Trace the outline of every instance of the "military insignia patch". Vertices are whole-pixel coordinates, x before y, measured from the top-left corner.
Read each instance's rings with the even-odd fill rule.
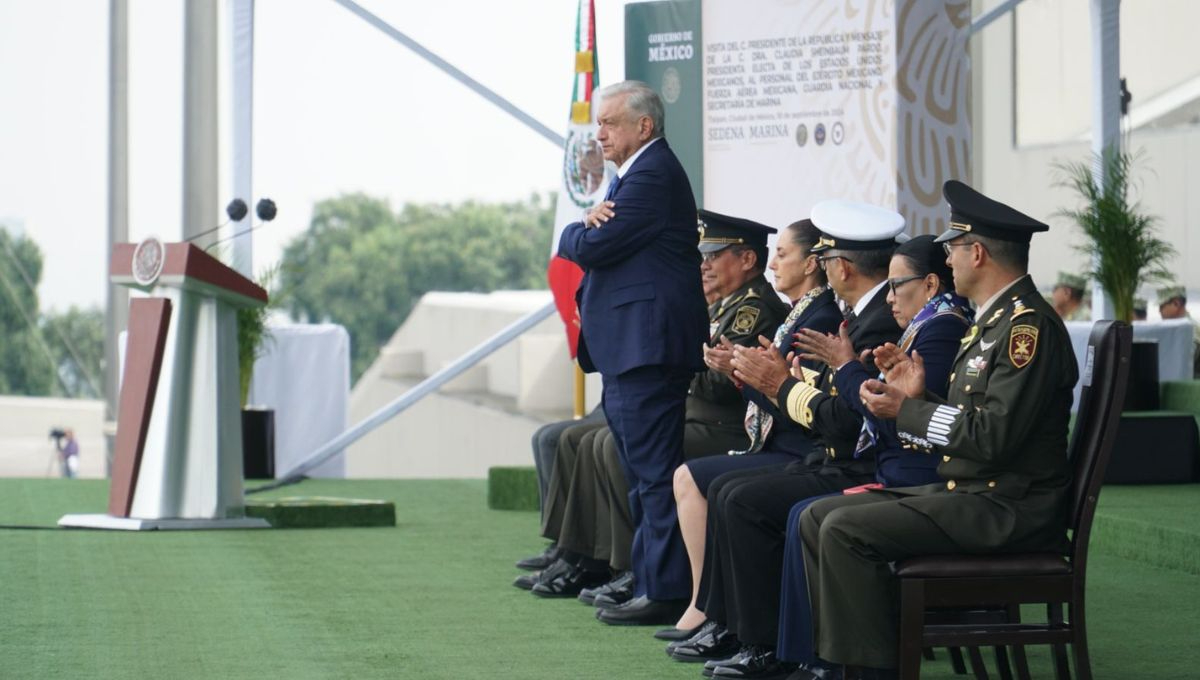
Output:
[[[738,310],[731,328],[734,333],[741,334],[747,334],[753,329],[760,313],[759,308],[748,306],[744,306]]]
[[[986,368],[988,362],[984,359],[982,355],[980,355],[968,360],[966,374],[969,377],[975,377],[981,374],[979,373]]]
[[[1030,363],[1034,357],[1037,347],[1038,329],[1032,325],[1022,324],[1013,327],[1010,334],[1009,353],[1009,359],[1016,368],[1022,368]]]

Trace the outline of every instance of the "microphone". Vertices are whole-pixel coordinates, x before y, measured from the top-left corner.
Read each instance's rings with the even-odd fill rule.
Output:
[[[260,223],[226,237],[217,240],[205,247],[204,252],[207,252],[218,245],[247,234],[263,226],[274,219],[277,213],[277,207],[273,200],[264,197],[258,201],[255,208],[257,217],[262,221]],[[235,222],[245,216],[247,210],[244,202],[240,199],[234,199],[226,209]],[[240,212],[237,217],[234,217],[235,202],[240,206]]]
[[[248,211],[246,203],[241,198],[235,198],[227,205],[225,210],[229,219],[213,228],[194,235],[184,240],[184,242],[190,242],[197,239],[214,232],[229,224],[230,221],[239,221],[244,218]]]

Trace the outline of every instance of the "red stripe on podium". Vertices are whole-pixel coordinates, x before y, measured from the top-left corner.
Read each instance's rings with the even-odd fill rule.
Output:
[[[171,313],[171,301],[164,298],[140,298],[131,301],[116,437],[108,509],[109,514],[116,517],[128,517],[131,509],[161,369]]]

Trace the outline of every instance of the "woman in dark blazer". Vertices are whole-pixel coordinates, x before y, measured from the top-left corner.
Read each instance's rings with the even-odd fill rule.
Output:
[[[703,564],[706,535],[708,485],[719,475],[729,471],[788,463],[800,459],[810,452],[812,445],[806,430],[781,413],[771,400],[749,386],[738,385],[748,403],[746,420],[750,446],[743,451],[730,451],[730,455],[695,459],[677,468],[674,479],[674,490],[682,536],[688,552],[693,584],[692,603],[676,625],[675,631],[668,630],[659,635],[665,639],[685,639],[706,619],[694,604]],[[807,219],[789,225],[780,235],[769,267],[773,273],[776,290],[793,301],[792,310],[774,334],[774,344],[784,358],[792,353],[791,340],[800,329],[806,328],[823,333],[834,332],[844,318],[812,250],[820,238],[820,231]],[[711,368],[731,376],[731,345],[724,343],[705,350],[705,362]]]
[[[962,339],[974,319],[968,301],[955,294],[952,276],[941,245],[928,235],[916,237],[898,247],[889,267],[889,301],[898,324],[905,330],[897,346],[910,354],[916,352],[925,361],[927,390],[944,397],[948,388],[949,374]],[[939,481],[935,470],[940,459],[904,446],[898,436],[894,420],[879,420],[860,402],[860,386],[875,376],[861,362],[851,361],[837,372],[835,380],[839,396],[865,417],[858,448],[878,444],[876,483],[842,492],[847,494],[866,492],[871,488],[916,486]],[[777,654],[781,660],[805,665],[814,678],[820,678],[824,666],[813,651],[811,614],[798,524],[801,511],[822,496],[799,502],[790,512],[784,559]],[[796,345],[801,357],[841,365],[854,355],[847,339],[800,330]]]

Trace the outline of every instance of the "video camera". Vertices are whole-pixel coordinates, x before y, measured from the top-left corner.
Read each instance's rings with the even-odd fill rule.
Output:
[[[49,438],[54,440],[57,442],[66,436],[66,433],[64,429],[60,427],[55,427],[50,430],[49,434]]]

